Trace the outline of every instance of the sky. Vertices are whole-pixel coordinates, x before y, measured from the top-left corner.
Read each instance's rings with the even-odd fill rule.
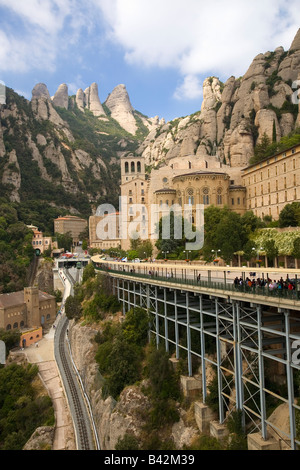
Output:
[[[94,82],[98,84],[100,100],[102,104],[117,85],[125,84],[133,107],[149,117],[159,116],[167,121],[194,113],[201,109],[203,84],[206,77],[215,76],[224,82],[232,76],[239,77],[245,74],[255,56],[281,46],[288,50],[300,26],[299,0],[184,0],[85,0],[0,0],[0,81],[30,100],[33,87],[38,83],[45,83],[52,97],[61,83],[67,83],[70,95],[76,94],[79,88],[85,89]]]

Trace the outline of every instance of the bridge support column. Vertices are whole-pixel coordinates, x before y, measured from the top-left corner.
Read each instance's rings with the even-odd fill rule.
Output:
[[[203,297],[201,294],[199,298],[200,324],[200,337],[201,353],[201,357],[202,379],[202,383],[203,403],[205,404],[207,396],[207,388],[206,371],[205,350],[205,339],[204,330],[203,309]]]
[[[178,317],[177,298],[177,290],[175,290],[174,293],[175,314],[175,334],[176,352],[176,359],[179,359],[179,334],[178,321]]]
[[[125,295],[125,282],[126,281],[122,280],[122,290],[123,294],[122,298],[123,310],[123,316],[127,315],[126,314],[126,310]]]
[[[168,327],[167,308],[167,291],[165,287],[164,290],[164,316],[165,334],[165,342],[166,352],[169,352],[169,342]]]
[[[293,373],[291,365],[292,363],[291,351],[290,338],[290,316],[289,311],[284,311],[285,318],[285,322],[286,344],[286,372],[287,376],[288,398],[289,406],[290,428],[290,434],[292,449],[296,451],[296,446],[295,442],[296,436],[295,415],[294,400],[294,388]]]
[[[191,339],[190,320],[189,301],[189,294],[187,291],[186,296],[186,311],[187,315],[186,324],[187,332],[186,330],[187,338],[187,343],[188,363],[188,368],[189,376],[191,377],[193,373],[192,368],[192,363],[191,344]]]
[[[239,325],[240,313],[240,307],[238,302],[234,302],[232,306],[233,310],[233,333],[234,339],[235,373],[236,397],[236,409],[242,411],[243,407],[244,398],[242,377],[243,373],[242,359],[241,346],[241,330]],[[243,423],[242,423],[245,428],[245,418],[243,412]]]
[[[265,384],[264,364],[263,351],[263,341],[261,328],[262,326],[262,316],[261,307],[259,304],[257,307],[257,320],[258,342],[258,357],[259,379],[260,396],[261,418],[261,430],[263,441],[268,439],[267,431],[266,418],[267,418],[266,411],[266,405]]]
[[[155,287],[155,315],[156,333],[156,344],[158,348],[160,342],[159,333],[159,323],[158,306],[158,298],[157,287]]]
[[[223,424],[225,419],[224,414],[224,406],[222,392],[222,385],[223,381],[222,379],[221,362],[222,364],[221,350],[220,329],[219,310],[218,299],[215,300],[216,320],[216,339],[217,361],[217,366],[218,386],[219,408],[219,420],[220,424]]]

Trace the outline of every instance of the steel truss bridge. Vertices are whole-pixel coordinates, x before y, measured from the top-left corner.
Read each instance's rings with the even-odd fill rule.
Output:
[[[268,439],[270,432],[278,434],[290,449],[296,450],[300,444],[300,438],[296,429],[296,420],[300,410],[300,388],[300,294],[297,282],[300,271],[246,268],[217,268],[210,266],[170,265],[154,263],[141,264],[109,262],[93,256],[92,261],[96,269],[111,276],[115,295],[122,304],[124,316],[133,306],[147,309],[151,319],[150,334],[154,336],[157,346],[163,344],[167,352],[175,354],[178,360],[182,355],[187,358],[188,376],[199,373],[199,362],[202,379],[202,401],[206,402],[208,391],[207,370],[213,366],[217,373],[219,421],[223,425],[235,410],[242,411],[242,423],[248,434],[259,432],[264,440]],[[233,278],[237,275],[245,279],[254,270],[256,277],[278,279],[292,276],[297,284],[294,291],[272,291],[267,288],[234,287]],[[268,402],[276,400],[277,405],[285,403],[289,411],[289,432],[278,428],[268,420]],[[274,382],[278,385],[274,390]]]

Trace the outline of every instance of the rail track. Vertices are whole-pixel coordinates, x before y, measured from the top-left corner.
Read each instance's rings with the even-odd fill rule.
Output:
[[[57,359],[67,395],[73,419],[76,436],[77,450],[94,450],[95,448],[94,442],[91,433],[91,429],[90,422],[85,403],[82,397],[81,391],[79,389],[79,385],[72,369],[72,365],[67,351],[66,350],[66,344],[65,339],[69,322],[67,318],[63,317],[59,323],[58,331],[56,331],[57,345]]]

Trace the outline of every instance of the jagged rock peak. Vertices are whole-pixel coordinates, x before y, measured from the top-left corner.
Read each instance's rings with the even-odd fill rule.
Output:
[[[68,86],[65,84],[61,84],[55,94],[52,101],[54,105],[63,108],[68,109],[69,105]]]
[[[105,103],[111,112],[111,116],[128,132],[134,135],[137,130],[137,124],[134,115],[134,109],[131,104],[128,93],[124,84],[119,84],[121,85],[116,86],[112,92],[108,97]]]
[[[96,117],[105,116],[106,114],[99,99],[98,86],[95,82],[90,85],[92,86],[86,88],[84,91],[80,88],[77,92],[76,97],[76,103],[79,109],[82,111],[86,108],[90,110]]]
[[[300,50],[300,28],[299,28],[294,39],[290,48],[290,51],[296,50]]]
[[[132,112],[133,110],[126,87],[124,84],[119,84],[121,85],[116,86],[112,92],[108,97],[106,101],[106,104],[111,111],[117,106],[122,106],[122,108],[128,112]]]
[[[98,90],[98,86],[96,83],[92,83],[89,90],[90,90],[89,95],[89,108],[92,113],[96,116],[100,116],[105,115],[105,113],[100,101],[99,96]]]
[[[85,95],[82,89],[81,88],[77,91],[76,98],[76,103],[78,107],[81,111],[84,111],[85,103]]]
[[[46,98],[47,100],[51,100],[51,98],[48,89],[46,85],[42,83],[37,83],[39,84],[35,85],[32,91],[32,99]]]

